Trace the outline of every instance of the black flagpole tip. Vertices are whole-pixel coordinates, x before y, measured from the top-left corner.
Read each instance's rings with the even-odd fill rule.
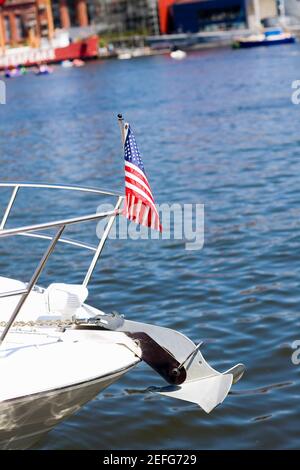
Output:
[[[123,119],[122,113],[121,115],[120,113],[117,115],[118,119],[121,119],[119,120]]]

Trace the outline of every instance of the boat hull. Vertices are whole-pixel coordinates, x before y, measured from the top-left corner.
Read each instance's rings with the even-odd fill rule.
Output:
[[[254,41],[238,41],[238,46],[241,48],[248,48],[264,46],[272,46],[286,44],[290,44],[295,43],[295,38],[293,37],[288,37],[290,38],[285,38],[276,40],[272,40]]]
[[[37,393],[32,395],[4,401],[0,403],[0,450],[17,449],[21,450],[31,447],[56,425],[78,411],[83,405],[91,400],[103,390],[116,381],[136,365],[136,363],[109,375],[85,382],[46,392]]]

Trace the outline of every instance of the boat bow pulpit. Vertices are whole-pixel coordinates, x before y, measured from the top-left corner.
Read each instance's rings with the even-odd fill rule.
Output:
[[[164,379],[166,385],[154,390],[162,395],[195,403],[208,413],[224,400],[233,384],[240,379],[245,368],[241,363],[221,374],[208,364],[201,354],[201,342],[197,345],[181,333],[171,329],[145,323],[128,320],[116,313],[106,313],[86,303],[89,283],[116,217],[121,214],[124,196],[112,191],[72,186],[25,183],[0,183],[0,188],[11,188],[11,194],[0,225],[0,241],[5,243],[5,237],[23,236],[45,240],[49,243],[28,284],[16,279],[0,278],[0,372],[2,385],[0,391],[0,448],[26,448],[59,422],[78,410],[81,406],[142,361],[146,363]],[[7,226],[16,198],[22,193],[31,190],[65,191],[69,193],[80,192],[92,194],[97,197],[110,196],[115,202],[114,210],[12,228]],[[55,283],[45,288],[39,286],[38,281],[52,253],[58,243],[68,244],[74,248],[90,250],[93,254],[91,262],[80,286],[66,283]],[[63,233],[66,227],[91,221],[97,222],[105,217],[107,221],[106,227],[97,246],[64,237]],[[56,231],[54,236],[48,230]]]

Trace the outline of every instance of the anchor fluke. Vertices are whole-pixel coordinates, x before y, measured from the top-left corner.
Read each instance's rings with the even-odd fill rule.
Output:
[[[179,386],[170,386],[159,389],[159,394],[194,403],[200,406],[206,413],[210,413],[216,406],[222,403],[228,394],[233,382],[233,374],[221,374],[210,377],[188,382],[186,382]]]

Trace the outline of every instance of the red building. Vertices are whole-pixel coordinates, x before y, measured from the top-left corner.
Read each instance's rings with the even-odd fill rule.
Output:
[[[83,27],[88,26],[89,22],[87,3],[87,0],[52,0],[52,9],[55,15],[55,20],[57,16],[58,18],[57,26],[66,29],[70,28],[72,26],[76,26]]]
[[[51,39],[53,35],[54,29],[53,15],[52,8],[57,8],[59,16],[59,27],[67,29],[74,25],[84,27],[89,24],[87,5],[86,0],[76,0],[72,1],[64,0],[48,0],[0,0],[0,47],[7,45],[16,45],[26,41],[33,46],[38,46],[41,38],[46,38]],[[72,20],[70,12],[72,10]]]
[[[175,0],[158,0],[159,18],[160,26],[160,30],[161,34],[167,34],[169,31],[169,18],[170,12],[169,10],[171,6],[175,3]]]
[[[6,0],[0,8],[0,31],[1,45],[9,44],[14,45],[21,43],[27,40],[33,44],[39,41],[39,38],[44,37],[52,38],[53,34],[53,20],[50,0]]]

